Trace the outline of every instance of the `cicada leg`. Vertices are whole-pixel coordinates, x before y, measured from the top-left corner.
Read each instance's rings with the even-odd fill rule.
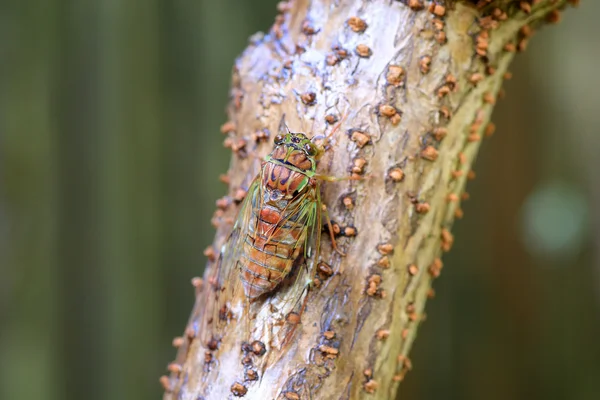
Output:
[[[332,247],[340,256],[345,257],[345,253],[341,251],[337,245],[337,241],[336,241],[331,220],[328,213],[327,208],[325,204],[322,205],[322,210],[324,213],[326,220],[326,222],[330,236]]]
[[[326,205],[322,204],[321,200],[320,189],[317,192],[318,199],[318,203],[321,207],[321,209],[325,215],[326,221],[334,251],[335,251],[342,256],[346,254],[342,252],[337,245],[330,217],[329,216]],[[343,177],[335,177],[323,175],[315,175],[314,178],[318,180],[322,180],[326,181],[333,182],[348,180],[360,180],[367,179],[364,177],[357,177],[353,176]]]

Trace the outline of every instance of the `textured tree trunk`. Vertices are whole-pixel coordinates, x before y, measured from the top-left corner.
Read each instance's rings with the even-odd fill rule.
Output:
[[[225,399],[240,395],[248,399],[392,399],[411,364],[408,354],[424,315],[425,300],[433,295],[431,285],[442,269],[441,255],[452,247],[451,223],[462,215],[460,203],[468,197],[464,190],[466,181],[475,175],[470,169],[482,139],[494,133],[489,118],[514,52],[524,50],[534,29],[544,22],[556,22],[566,1],[437,1],[299,0],[279,3],[280,14],[268,35],[255,35],[235,66],[229,111],[230,122],[223,126],[227,145],[234,151],[229,176],[231,199],[257,170],[256,155],[264,156],[272,149],[272,140],[265,140],[265,135],[276,133],[283,117],[290,130],[315,135],[330,131],[333,122],[346,117],[319,167],[319,172],[334,176],[363,175],[367,179],[324,184],[323,199],[342,234],[337,240],[347,256],[341,257],[331,250],[330,241],[324,237],[320,259],[333,270],[310,271],[315,282],[307,296],[301,321],[288,346],[278,346],[263,338],[267,353],[240,350],[244,335],[244,313],[234,318],[216,350],[197,338],[197,317],[208,309],[199,295],[184,337],[175,339],[180,352],[170,366],[171,376],[161,378],[166,390],[165,399]],[[237,211],[236,202],[223,201],[214,221],[219,228],[213,249],[218,249],[225,240]],[[198,293],[213,288],[198,285]]]

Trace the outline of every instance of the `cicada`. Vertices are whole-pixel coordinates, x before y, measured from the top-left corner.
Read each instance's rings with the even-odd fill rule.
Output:
[[[221,249],[219,258],[208,275],[204,293],[203,307],[214,312],[205,314],[199,328],[205,341],[216,344],[225,333],[225,325],[243,315],[248,326],[252,325],[255,339],[260,338],[264,340],[266,334],[276,334],[278,329],[280,338],[289,338],[289,331],[285,329],[286,321],[291,315],[296,318],[301,314],[303,301],[310,285],[310,274],[319,257],[324,208],[322,204],[320,186],[324,180],[338,180],[317,173],[317,163],[325,151],[323,144],[317,145],[315,140],[331,138],[316,137],[311,140],[303,133],[279,133],[274,139],[274,149],[262,162],[260,171],[249,187],[230,235]],[[337,250],[330,223],[327,216],[333,247]],[[249,309],[257,306],[257,311],[250,314]],[[271,337],[268,341],[272,346],[274,342]],[[264,302],[269,302],[269,307],[264,307]]]

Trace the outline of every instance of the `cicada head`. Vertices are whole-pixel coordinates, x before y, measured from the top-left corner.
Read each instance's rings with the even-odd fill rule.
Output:
[[[270,156],[272,160],[275,160],[285,164],[293,166],[299,170],[308,174],[315,174],[317,160],[321,157],[322,153],[321,149],[316,145],[302,133],[289,133],[283,134],[279,134],[274,138],[275,147]]]

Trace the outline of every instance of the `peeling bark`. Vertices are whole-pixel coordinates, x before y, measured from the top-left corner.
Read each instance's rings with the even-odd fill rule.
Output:
[[[325,234],[320,259],[334,271],[311,271],[317,282],[310,290],[301,322],[288,346],[271,346],[265,337],[267,353],[239,351],[243,337],[242,320],[234,322],[216,350],[197,338],[196,321],[207,304],[198,296],[185,336],[176,340],[179,353],[170,368],[171,376],[161,378],[166,389],[165,399],[223,399],[241,396],[247,399],[392,399],[411,364],[408,354],[424,315],[425,300],[432,295],[431,281],[441,273],[441,255],[452,247],[451,225],[461,214],[460,203],[467,198],[464,188],[482,139],[494,133],[489,118],[515,51],[524,50],[532,30],[545,21],[555,22],[567,1],[465,1],[461,2],[300,0],[280,3],[280,14],[268,35],[256,35],[235,65],[229,111],[230,121],[223,126],[227,144],[234,152],[229,175],[231,199],[239,195],[239,190],[257,171],[256,155],[263,156],[272,149],[272,139],[283,117],[289,129],[313,135],[331,131],[330,125],[345,115],[341,128],[319,166],[319,172],[333,176],[364,175],[367,179],[357,182],[324,183],[323,197],[331,216],[348,236],[337,239],[347,256],[335,255]],[[214,249],[219,248],[228,234],[237,209],[226,200],[214,220],[218,228]],[[198,293],[212,288],[198,285]]]

